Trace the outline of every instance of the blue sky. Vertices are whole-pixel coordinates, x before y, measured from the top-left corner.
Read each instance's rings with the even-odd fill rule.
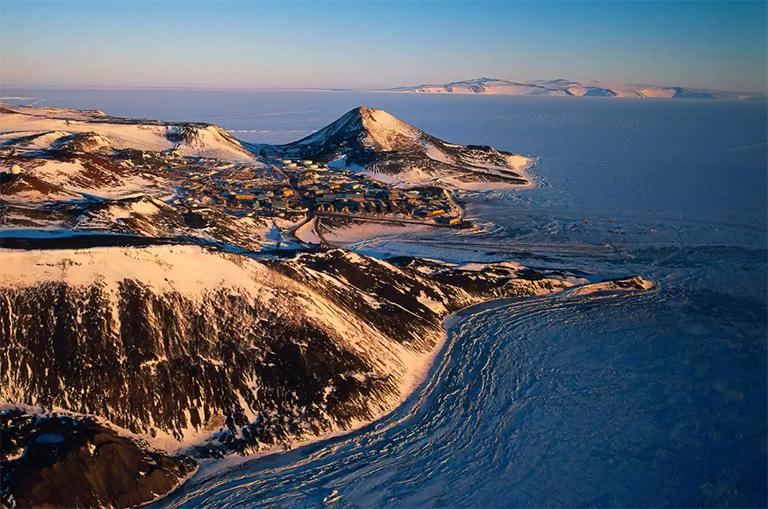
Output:
[[[261,88],[278,87],[385,87],[445,82],[484,76],[512,79],[572,79],[674,85],[742,91],[764,91],[768,85],[768,11],[766,2],[434,2],[330,2],[164,1],[49,2],[1,0],[0,5],[0,84],[10,85],[140,87],[144,86]]]

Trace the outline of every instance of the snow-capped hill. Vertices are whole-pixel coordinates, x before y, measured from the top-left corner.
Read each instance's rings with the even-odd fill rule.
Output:
[[[427,275],[413,269],[339,250],[302,255],[290,260],[251,258],[187,245],[140,248],[98,248],[74,250],[0,250],[3,268],[0,285],[5,307],[0,319],[7,336],[3,346],[12,354],[2,356],[2,400],[33,405],[48,401],[68,411],[95,414],[133,432],[165,435],[166,440],[151,440],[170,451],[208,439],[214,431],[208,421],[217,413],[234,420],[230,427],[248,425],[278,411],[293,424],[262,422],[263,434],[251,446],[285,440],[288,433],[315,434],[391,408],[419,379],[418,361],[431,357],[443,333],[440,320],[449,312],[489,298],[546,293],[574,284],[577,279],[517,278],[515,269],[500,275],[498,269]],[[146,400],[156,383],[172,384],[180,397]],[[371,395],[368,399],[343,402],[329,396],[346,389]],[[62,383],[37,384],[39,370]],[[267,368],[271,365],[287,371],[281,375]],[[55,345],[61,356],[47,355]],[[69,389],[89,385],[87,392]],[[302,370],[307,378],[295,379]]]
[[[164,135],[166,139],[174,144],[170,150],[176,154],[187,157],[192,156],[204,157],[230,161],[247,162],[255,160],[253,154],[249,151],[237,140],[226,131],[217,126],[208,124],[187,123],[166,126]]]
[[[109,200],[99,201],[90,205],[71,225],[71,229],[76,230],[112,231],[153,236],[162,236],[163,227],[174,215],[178,215],[172,207],[150,196],[144,195],[140,195],[117,200]]]
[[[25,150],[65,150],[75,152],[102,153],[110,153],[114,150],[109,139],[94,132],[73,133],[61,131],[49,131],[45,132],[20,132],[2,133],[0,145]]]
[[[567,95],[559,80],[551,85],[559,85],[555,87],[547,86],[543,83],[531,82],[522,82],[489,78],[478,78],[469,80],[459,81],[441,85],[421,85],[414,87],[401,87],[392,90],[399,92],[432,93],[478,94],[525,95]]]
[[[63,136],[53,141],[50,145],[51,148],[78,152],[95,153],[108,153],[112,152],[113,148],[109,139],[95,132],[87,132],[85,133],[77,133]]]
[[[420,139],[425,133],[403,122],[385,111],[364,107],[359,107],[350,111],[328,126],[313,134],[295,143],[296,145],[311,146],[330,146],[335,143],[378,151],[394,151],[411,150],[420,144]]]
[[[43,132],[15,132],[13,137],[8,137],[4,132],[2,146],[12,146],[25,149],[48,149],[59,140],[69,135],[69,133],[60,131],[45,131]]]
[[[91,415],[136,434],[168,452],[195,447],[198,455],[209,456],[234,451],[253,451],[353,427],[390,411],[419,383],[444,334],[441,324],[447,313],[490,298],[547,294],[581,281],[573,277],[529,277],[514,268],[501,272],[495,267],[452,273],[448,268],[428,273],[340,250],[302,254],[291,260],[251,258],[189,245],[139,248],[105,247],[86,249],[0,250],[0,326],[5,334],[0,350],[0,403],[54,408],[77,414]]]
[[[21,113],[28,115],[45,118],[88,121],[96,119],[115,118],[100,110],[77,110],[66,108],[62,108],[42,106],[27,106],[4,103],[0,103],[0,113]]]
[[[68,191],[63,188],[40,179],[32,175],[12,175],[3,172],[0,176],[0,204],[5,205],[11,204],[36,205],[81,199],[82,195]]]
[[[62,189],[70,193],[78,193],[82,195],[94,195],[104,198],[113,198],[124,197],[139,192],[166,193],[169,189],[169,184],[161,177],[145,172],[136,171],[126,164],[121,164],[113,158],[85,152],[79,153],[58,149],[44,153],[42,157],[23,157],[19,155],[4,155],[0,160],[0,172],[15,164],[21,167],[24,176],[36,178],[50,186]]]
[[[480,78],[441,84],[433,84],[393,88],[389,92],[418,93],[436,93],[546,96],[645,98],[667,98],[671,99],[690,98],[704,99],[723,98],[764,98],[765,94],[740,94],[720,91],[696,90],[675,86],[640,85],[609,83],[595,81],[584,84],[564,79],[546,80],[516,81],[482,77]]]
[[[185,122],[165,122],[150,120],[141,120],[113,117],[97,111],[80,111],[52,108],[24,107],[0,103],[0,121],[4,127],[0,137],[0,144],[25,149],[52,149],[64,146],[69,149],[87,152],[130,149],[159,152],[170,151],[182,156],[214,158],[233,162],[251,162],[255,160],[255,156],[227,132],[212,124]]]
[[[235,216],[224,213],[218,210],[205,208],[195,209],[180,208],[166,203],[148,195],[139,194],[119,199],[84,202],[69,213],[69,217],[60,224],[52,225],[80,232],[105,232],[132,235],[162,240],[166,242],[194,242],[206,245],[210,243],[218,243],[236,246],[254,251],[259,251],[274,246],[274,240],[269,239],[270,232],[279,225],[287,228],[293,225],[289,220],[278,218]]]
[[[385,111],[364,107],[360,107],[350,111],[326,127],[301,140],[287,145],[275,146],[262,145],[258,148],[266,155],[308,158],[338,166],[350,167],[368,173],[373,177],[384,181],[417,184],[431,182],[465,188],[476,188],[480,186],[494,186],[498,187],[525,186],[531,182],[524,171],[533,163],[533,159],[485,146],[471,145],[465,146],[448,143],[402,121]]]

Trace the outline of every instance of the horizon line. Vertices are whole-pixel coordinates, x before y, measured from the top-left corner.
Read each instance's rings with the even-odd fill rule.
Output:
[[[422,83],[415,85],[403,85],[392,87],[352,87],[282,86],[203,86],[155,85],[95,85],[89,84],[79,85],[57,84],[5,84],[0,81],[0,91],[5,88],[60,89],[87,90],[188,90],[211,91],[215,90],[230,91],[300,91],[377,92],[396,92],[401,89],[408,88],[416,88],[424,86],[441,86],[477,80],[493,80],[526,83],[539,82],[572,81],[564,78],[521,80],[502,78],[479,77],[467,79],[451,81],[444,83]],[[573,80],[576,84],[587,85],[591,83],[598,83],[606,85],[647,86],[651,87],[684,88],[693,91],[706,91],[736,94],[744,93],[768,95],[768,89],[759,90],[731,90],[712,88],[693,87],[684,85],[665,85],[650,83],[630,83],[594,80],[582,82]],[[500,95],[498,94],[483,94],[479,93],[473,95]]]

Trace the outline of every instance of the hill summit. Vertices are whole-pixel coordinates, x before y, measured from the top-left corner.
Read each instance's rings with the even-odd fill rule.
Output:
[[[313,134],[295,143],[297,145],[313,145],[317,144],[330,147],[334,144],[345,144],[351,147],[381,151],[394,151],[415,150],[422,145],[421,140],[430,136],[416,128],[402,121],[385,111],[361,106],[350,111],[329,125]]]
[[[403,121],[383,110],[361,106],[348,112],[327,126],[300,140],[286,145],[261,145],[261,150],[266,155],[306,158],[337,166],[343,166],[367,173],[372,177],[388,182],[399,181],[409,184],[419,184],[440,181],[459,188],[476,188],[480,185],[520,186],[530,184],[530,180],[525,174],[525,170],[533,164],[533,159],[481,145],[460,145],[449,143],[433,136]]]

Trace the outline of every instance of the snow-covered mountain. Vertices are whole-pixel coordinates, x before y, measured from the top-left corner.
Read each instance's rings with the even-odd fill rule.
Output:
[[[226,186],[244,184],[253,193],[281,191],[289,185],[277,169],[267,181],[255,175],[268,167],[264,156],[291,154],[347,165],[392,179],[439,180],[455,184],[527,184],[522,170],[531,160],[487,147],[451,145],[378,110],[359,107],[313,135],[287,146],[244,146],[213,125],[121,119],[100,112],[16,107],[0,111],[0,291],[0,416],[2,447],[2,503],[6,506],[124,507],[142,504],[169,492],[195,470],[198,459],[292,447],[298,442],[354,429],[394,409],[420,382],[444,338],[443,319],[460,308],[498,297],[544,295],[588,281],[576,272],[525,268],[512,262],[465,266],[411,258],[380,260],[340,249],[302,248],[298,241],[279,253],[271,247],[309,217],[287,218],[230,210],[228,205],[190,205],[188,199],[206,197],[199,182],[203,175]],[[643,283],[630,280],[598,289],[644,289]]]
[[[261,145],[260,149],[264,155],[309,158],[333,165],[353,168],[363,171],[380,180],[391,182],[401,181],[410,184],[418,184],[438,180],[456,187],[471,188],[491,184],[514,186],[526,186],[532,182],[524,171],[533,164],[533,159],[485,146],[473,145],[464,146],[449,143],[428,134],[398,119],[385,111],[364,107],[360,107],[350,111],[334,122],[305,138],[287,145],[273,146]]]
[[[1,397],[5,404],[60,420],[64,415],[86,430],[90,419],[149,444],[134,447],[136,455],[183,453],[197,458],[286,447],[296,441],[360,426],[393,409],[418,383],[444,335],[440,321],[449,312],[492,297],[545,294],[579,281],[575,276],[531,274],[518,266],[491,265],[484,269],[460,270],[448,265],[423,271],[418,265],[399,266],[343,251],[303,254],[289,260],[252,258],[193,246],[107,247],[83,249],[1,250],[0,326],[3,336],[0,360]],[[3,452],[5,480],[20,507],[45,503],[55,487],[70,478],[74,487],[81,472],[64,469],[72,454],[91,470],[97,460],[121,477],[143,486],[148,461],[121,463],[119,455],[110,459],[95,437],[72,443],[61,430],[50,432],[42,425],[26,434],[34,443],[42,433],[60,440],[63,456],[46,459],[25,452],[29,446],[22,436]],[[126,492],[108,493],[97,483],[57,499],[75,505],[124,505],[129,496]],[[176,481],[191,470],[169,457],[168,476],[176,472]],[[161,495],[176,483],[163,482],[155,495]],[[34,490],[26,486],[34,478]]]
[[[210,124],[187,122],[164,122],[152,120],[142,120],[113,117],[99,111],[83,111],[54,108],[29,107],[0,103],[0,113],[2,117],[2,132],[0,136],[0,145],[13,146],[32,149],[50,149],[69,148],[88,152],[109,153],[124,149],[136,149],[170,153],[181,156],[209,157],[229,161],[253,162],[254,156],[226,131]]]
[[[390,92],[419,93],[485,94],[494,95],[560,96],[587,97],[655,98],[672,98],[676,99],[687,98],[707,99],[718,98],[749,98],[764,97],[764,95],[751,93],[735,93],[706,90],[690,89],[677,86],[638,85],[599,82],[595,81],[583,83],[562,79],[548,80],[516,81],[483,77],[479,78],[442,84],[429,84],[389,89]]]
[[[275,245],[273,231],[291,227],[292,219],[239,216],[223,213],[219,208],[193,207],[177,201],[165,203],[173,198],[189,165],[217,168],[238,164],[253,168],[263,167],[256,156],[218,127],[194,123],[169,123],[112,117],[102,112],[14,106],[0,110],[0,121],[4,129],[0,137],[0,224],[8,235],[14,236],[17,229],[36,229],[51,237],[54,230],[69,237],[76,233],[98,233],[121,234],[126,243],[129,236],[187,242],[194,241],[206,245],[219,243],[255,251]],[[31,246],[6,237],[5,245]],[[20,168],[20,175],[11,175],[10,167]],[[169,178],[168,169],[175,171],[176,178]],[[81,236],[80,246],[90,242]]]

